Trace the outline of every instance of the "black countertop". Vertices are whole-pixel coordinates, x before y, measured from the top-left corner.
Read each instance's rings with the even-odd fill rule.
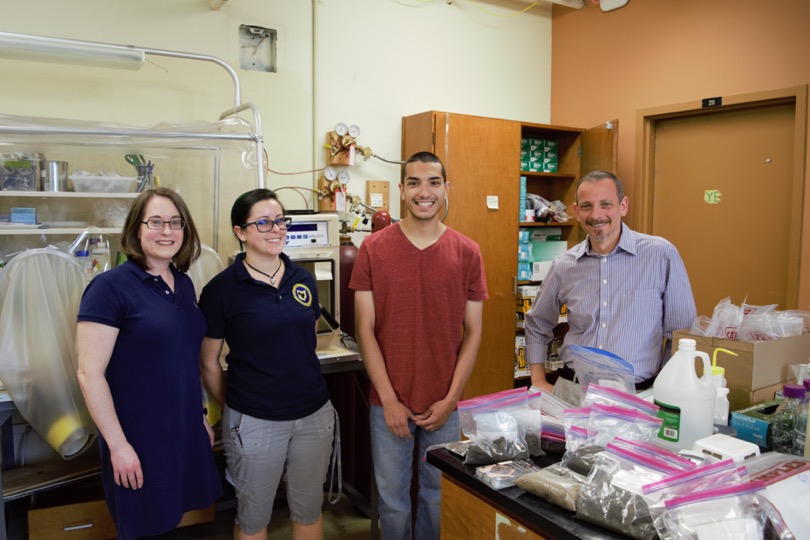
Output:
[[[497,508],[499,507],[519,520],[527,527],[545,538],[565,540],[584,539],[589,540],[626,539],[627,537],[592,524],[575,519],[574,512],[568,511],[523,490],[516,486],[498,490],[493,489],[474,476],[475,468],[463,465],[463,459],[444,447],[427,451],[427,462],[441,470],[445,474],[458,482]],[[533,459],[538,466],[545,467],[559,461],[560,456],[545,456]]]

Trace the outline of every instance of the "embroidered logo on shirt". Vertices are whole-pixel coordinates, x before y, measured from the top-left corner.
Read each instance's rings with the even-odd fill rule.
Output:
[[[294,285],[292,291],[294,298],[301,304],[306,307],[310,306],[312,302],[312,296],[311,292],[307,286],[299,283]]]

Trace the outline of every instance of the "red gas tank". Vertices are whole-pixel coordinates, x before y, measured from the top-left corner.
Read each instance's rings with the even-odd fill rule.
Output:
[[[371,223],[372,233],[376,232],[387,226],[391,224],[392,220],[390,215],[386,210],[381,210],[374,213],[371,219]]]

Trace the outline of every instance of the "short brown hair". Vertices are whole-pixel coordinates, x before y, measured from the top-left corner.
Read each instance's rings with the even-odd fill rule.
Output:
[[[121,249],[128,259],[139,265],[142,269],[147,270],[146,259],[139,237],[140,228],[144,218],[143,214],[148,201],[157,195],[170,199],[177,208],[185,224],[183,231],[183,241],[180,249],[173,259],[174,266],[181,272],[186,272],[190,266],[199,256],[201,251],[199,236],[197,230],[187,206],[182,198],[173,190],[163,187],[158,187],[141,192],[133,201],[123,227],[121,237]]]
[[[405,175],[406,168],[408,164],[416,162],[431,163],[438,163],[441,168],[441,175],[445,184],[447,180],[445,168],[440,158],[431,152],[423,151],[422,152],[418,152],[411,156],[402,166],[400,184],[404,184]]]

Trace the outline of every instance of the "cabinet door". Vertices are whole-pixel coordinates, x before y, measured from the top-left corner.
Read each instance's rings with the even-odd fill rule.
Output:
[[[519,122],[440,112],[429,112],[403,118],[403,160],[418,151],[431,151],[443,160],[451,186],[449,192],[449,210],[444,223],[479,243],[486,269],[489,298],[484,304],[482,341],[476,365],[465,390],[465,398],[491,393],[513,387],[515,309],[514,304],[514,282],[517,266],[517,239],[520,163],[520,126]],[[493,198],[493,204],[487,205],[487,197]]]
[[[614,119],[584,131],[581,136],[581,143],[582,149],[580,165],[580,177],[594,170],[605,170],[617,174],[618,154],[618,120]],[[585,234],[582,229],[578,228],[579,237],[577,242],[584,240]]]

